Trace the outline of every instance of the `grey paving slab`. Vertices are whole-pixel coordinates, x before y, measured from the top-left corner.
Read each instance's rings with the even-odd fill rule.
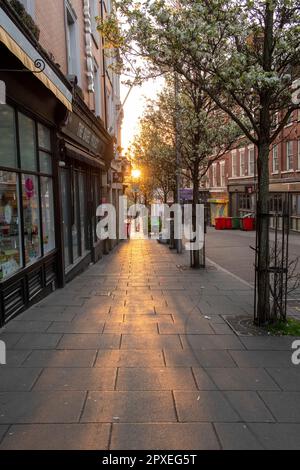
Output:
[[[131,334],[140,333],[144,333],[144,332],[148,333],[157,334],[158,330],[157,323],[153,322],[152,323],[134,322],[107,322],[105,325],[104,332],[105,334],[110,333]]]
[[[90,392],[84,410],[81,420],[83,422],[127,422],[131,423],[142,422],[146,423],[153,422],[176,422],[176,417],[172,394],[171,392],[145,391],[115,391],[113,392]]]
[[[0,391],[28,391],[31,389],[41,373],[41,369],[35,368],[26,368],[28,369],[17,367],[16,368],[10,367],[4,367],[0,366]]]
[[[58,322],[62,321],[65,322],[69,322],[73,320],[76,314],[71,310],[66,312],[65,308],[58,307],[56,308],[54,307],[50,308],[42,307],[40,308],[33,308],[18,317],[16,317],[15,321],[35,321],[50,322],[54,321]]]
[[[197,350],[191,351],[186,349],[181,351],[179,350],[164,350],[166,361],[167,367],[176,367],[180,366],[189,367],[232,367],[236,367],[234,362],[227,351],[201,351]]]
[[[99,322],[77,321],[71,322],[56,322],[52,323],[50,327],[48,328],[47,333],[60,333],[77,334],[81,333],[84,334],[97,333],[101,334],[103,332],[105,323],[103,322]]]
[[[62,336],[61,334],[51,334],[45,333],[41,334],[35,333],[25,333],[13,347],[13,349],[25,350],[44,349],[55,349],[59,342]]]
[[[165,368],[120,368],[118,373],[117,386],[117,390],[196,390],[196,385],[190,368]]]
[[[281,369],[275,368],[271,368],[267,369],[269,374],[280,387],[283,391],[300,391],[300,367],[294,367],[292,368]]]
[[[217,391],[200,391],[194,392],[174,391],[175,402],[178,416],[180,422],[195,422],[199,421],[210,422],[236,422],[240,420],[239,416],[225,398],[221,392]]]
[[[264,369],[250,368],[241,368],[243,369],[235,368],[209,368],[207,371],[219,389],[224,390],[240,391],[245,390],[280,390],[277,384]]]
[[[273,422],[275,421],[274,417],[269,410],[265,404],[257,393],[253,391],[228,391],[223,393],[227,398],[231,405],[239,415],[243,421],[250,422]]]
[[[272,450],[300,450],[300,424],[280,424],[255,423],[251,424],[248,424],[253,433],[257,438],[261,442],[265,449]]]
[[[32,351],[24,362],[22,367],[48,367],[46,368],[55,367],[92,367],[95,361],[97,350],[78,350],[80,351],[72,350],[40,350],[38,351]]]
[[[291,352],[287,351],[265,351],[262,350],[258,351],[230,351],[231,356],[239,367],[292,367]]]
[[[278,422],[289,422],[300,423],[300,396],[299,392],[281,392],[266,391],[262,392],[259,392],[261,397],[275,417]]]
[[[206,335],[204,334],[210,335],[214,332],[210,325],[204,320],[200,321],[192,321],[180,322],[178,321],[172,324],[168,322],[167,323],[162,320],[158,322],[159,334],[175,334]]]
[[[242,350],[245,348],[240,341],[236,336],[230,335],[181,335],[181,338],[184,348],[190,348],[194,350],[215,350],[213,351],[222,350]]]
[[[94,391],[103,390],[114,390],[116,379],[116,368],[102,368],[104,369],[96,368],[50,368],[44,370],[35,384],[34,390],[43,391],[54,391],[56,390],[61,391],[66,390],[79,391],[96,390]]]
[[[141,349],[145,350],[160,349],[177,349],[182,350],[182,346],[180,340],[179,335],[163,335],[155,334],[157,335],[152,335],[147,334],[147,336],[141,335],[135,334],[137,335],[122,335],[121,349]]]
[[[33,391],[29,392],[0,392],[0,424],[51,423],[71,423],[79,421],[80,416],[86,396],[86,392],[44,392]]]
[[[215,433],[211,424],[207,423],[191,423],[187,424],[183,423],[165,424],[113,424],[111,443],[111,450],[166,450],[178,450],[178,447],[183,450],[218,450],[220,447]]]
[[[17,333],[42,333],[46,331],[52,323],[50,321],[46,322],[47,321],[26,321],[28,320],[18,321],[15,320],[10,322],[5,326],[4,331],[4,332]]]
[[[108,450],[110,431],[110,425],[106,424],[32,424],[30,425],[18,425],[12,426],[0,446],[0,450]]]
[[[95,349],[118,349],[120,345],[121,335],[119,334],[65,334],[62,338],[58,345],[58,349],[68,349],[81,350],[88,349],[86,350]]]
[[[197,367],[193,367],[192,369],[195,380],[196,381],[198,390],[216,390],[217,388],[216,386],[207,373],[203,368]]]
[[[6,355],[6,357],[7,367],[18,367],[22,365],[26,358],[30,355],[31,351],[27,350],[7,350]],[[5,369],[6,366],[1,366]]]
[[[263,450],[264,448],[257,438],[255,436],[251,429],[248,425],[240,423],[215,423],[215,428],[221,444],[223,450]]]
[[[164,361],[164,357],[162,351],[158,351],[150,350],[152,351],[134,350],[99,350],[96,362],[95,367],[139,367],[162,367],[165,365]]]
[[[256,350],[256,351],[260,350],[281,351],[291,351],[292,347],[292,343],[299,338],[291,337],[241,337],[242,342],[248,350]]]
[[[52,306],[82,306],[84,303],[84,298],[77,297],[73,295],[64,294],[62,291],[62,293],[58,293],[56,292],[48,297],[43,301],[39,303],[39,306],[43,307],[43,306],[47,307]]]
[[[220,323],[210,323],[211,326],[213,330],[216,334],[225,335],[234,335],[234,333],[233,331],[228,325]]]
[[[22,334],[20,333],[7,333],[0,329],[0,341],[3,341],[5,344],[7,349],[12,349],[20,339],[22,336]]]

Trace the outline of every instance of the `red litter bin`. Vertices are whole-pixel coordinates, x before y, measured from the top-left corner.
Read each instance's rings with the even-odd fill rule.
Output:
[[[242,219],[242,226],[244,231],[254,231],[255,229],[255,219],[253,218],[247,217]]]
[[[225,219],[222,217],[217,217],[219,218],[215,218],[215,229],[218,230],[224,230],[225,226]]]
[[[227,217],[224,219],[225,229],[230,230],[232,229],[232,219],[231,217]]]

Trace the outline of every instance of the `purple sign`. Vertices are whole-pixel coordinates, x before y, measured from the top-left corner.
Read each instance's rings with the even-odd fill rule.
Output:
[[[185,189],[180,189],[180,199],[183,201],[192,201],[193,199],[193,189],[183,188]]]

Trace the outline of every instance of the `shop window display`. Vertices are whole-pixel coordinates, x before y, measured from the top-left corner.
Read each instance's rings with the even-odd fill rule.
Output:
[[[41,241],[40,218],[39,198],[38,181],[37,176],[31,175],[22,175],[22,187],[23,209],[24,233],[25,255],[25,264],[30,265],[41,256]]]
[[[46,254],[52,251],[55,247],[55,230],[54,211],[53,190],[53,186],[52,179],[47,177],[41,177],[41,193],[42,215],[43,241],[44,253]]]
[[[14,173],[0,171],[0,281],[4,280],[12,275],[19,270],[22,265],[21,245],[20,236],[20,215],[18,191],[18,182],[17,175]]]

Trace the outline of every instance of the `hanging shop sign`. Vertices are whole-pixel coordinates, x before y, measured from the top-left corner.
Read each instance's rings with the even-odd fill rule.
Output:
[[[120,184],[124,183],[123,182],[123,174],[120,172],[113,172],[113,183]]]

